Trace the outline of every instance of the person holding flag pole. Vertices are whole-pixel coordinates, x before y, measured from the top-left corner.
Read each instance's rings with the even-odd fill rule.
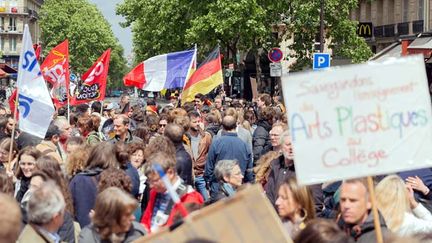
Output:
[[[26,132],[37,137],[44,138],[50,124],[55,111],[53,103],[47,87],[43,78],[39,64],[34,50],[28,25],[24,25],[23,43],[19,61],[17,84],[17,99],[13,115],[19,118],[19,127],[22,132]],[[8,167],[10,167],[11,159],[12,143],[11,143]],[[11,140],[14,141],[15,125],[12,132]],[[17,109],[19,110],[19,114],[17,114]],[[6,168],[9,170],[12,168]]]
[[[149,184],[151,188],[149,201],[142,218],[141,222],[149,232],[154,232],[159,230],[165,226],[170,226],[175,223],[175,219],[178,214],[185,218],[188,214],[184,204],[189,203],[200,205],[204,203],[202,196],[189,185],[185,184],[177,174],[176,169],[176,162],[174,156],[161,152],[157,152],[148,157],[144,168],[144,172],[148,179]]]

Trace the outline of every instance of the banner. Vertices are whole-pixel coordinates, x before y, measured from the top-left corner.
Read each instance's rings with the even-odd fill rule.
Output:
[[[48,55],[41,66],[43,76],[46,81],[50,83],[52,87],[50,93],[54,103],[57,108],[67,105],[67,101],[69,97],[68,93],[69,85],[69,61],[68,40],[65,41],[53,48]]]
[[[70,103],[72,105],[76,105],[93,101],[102,101],[105,97],[107,77],[109,68],[110,54],[111,49],[107,49],[102,55],[92,66],[81,78],[82,82],[76,89],[75,95]]]
[[[192,212],[184,221],[184,223],[172,231],[167,230],[151,234],[140,238],[134,241],[138,243],[163,242],[257,242],[272,242],[291,243],[292,241],[273,207],[267,198],[260,185],[247,186],[244,190],[238,191],[234,197],[227,199],[221,200],[198,211]]]
[[[283,91],[288,113],[288,122],[293,146],[294,160],[298,181],[302,184],[311,184],[374,175],[391,173],[428,167],[432,167],[432,155],[430,151],[432,144],[432,131],[431,98],[429,93],[424,61],[420,55],[390,61],[378,64],[374,63],[348,66],[321,72],[310,72],[302,74],[292,74],[283,78]]]
[[[24,28],[23,41],[19,62],[17,85],[18,91],[19,127],[21,131],[26,132],[41,138],[44,138],[55,111],[48,89],[42,76],[40,68],[33,47],[27,23]]]

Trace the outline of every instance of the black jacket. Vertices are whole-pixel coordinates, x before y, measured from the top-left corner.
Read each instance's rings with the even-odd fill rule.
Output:
[[[258,161],[260,157],[268,152],[272,149],[269,133],[272,127],[267,121],[261,120],[257,123],[257,127],[255,130],[253,134],[253,155],[254,161]]]
[[[355,225],[350,225],[345,223],[341,217],[338,222],[339,227],[343,230],[358,243],[364,243],[377,242],[376,237],[375,229],[373,219],[373,213],[369,211],[369,214],[365,222],[361,226]],[[388,230],[383,217],[379,213],[379,219],[382,233],[384,240],[386,236],[392,233]]]
[[[18,191],[16,196],[16,200],[20,203],[24,195],[27,191],[29,189],[30,183],[30,179],[32,178],[28,178],[24,176],[23,176],[20,181],[20,186],[19,191]]]
[[[185,149],[183,143],[175,144],[176,148],[176,165],[177,173],[182,180],[187,184],[193,186],[193,178],[192,171],[193,173],[192,166],[192,160],[189,154]]]
[[[294,163],[289,166],[285,165],[285,160],[283,154],[277,158],[271,162],[270,169],[271,170],[269,175],[268,180],[265,186],[265,190],[266,194],[273,206],[275,206],[275,203],[278,196],[278,190],[281,184],[286,180],[291,177],[296,177]],[[321,211],[322,213],[324,203],[323,192],[322,187],[321,189],[322,184],[318,184],[309,186],[310,190],[311,190],[314,201],[316,213],[317,216],[321,216]]]

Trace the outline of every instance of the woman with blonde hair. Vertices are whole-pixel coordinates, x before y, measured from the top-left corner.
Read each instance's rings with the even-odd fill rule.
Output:
[[[305,228],[307,223],[311,220],[315,218],[315,211],[313,199],[311,191],[307,186],[302,186],[298,185],[295,177],[290,177],[284,181],[279,188],[278,193],[278,197],[275,203],[277,208],[278,213],[291,238],[295,238],[301,230]]]
[[[414,197],[414,193],[412,187],[404,184],[404,182],[398,175],[389,175],[376,185],[376,192],[377,206],[382,214],[389,229],[401,236],[406,236],[421,233],[428,233],[432,232],[432,215],[422,204],[417,202]]]
[[[130,242],[147,234],[144,228],[140,223],[135,222],[134,211],[136,209],[138,202],[127,193],[116,187],[110,187],[98,194],[94,207],[94,212],[91,219],[92,224],[85,227],[81,232],[79,238],[81,242],[86,242],[90,243],[95,242],[111,242],[115,243],[120,242]]]

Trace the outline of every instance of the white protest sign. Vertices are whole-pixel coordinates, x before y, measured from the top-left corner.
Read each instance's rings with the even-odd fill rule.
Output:
[[[282,77],[283,91],[288,112],[288,120],[291,133],[297,178],[301,184],[313,184],[328,181],[391,173],[427,167],[432,167],[432,127],[431,102],[423,58],[420,55],[393,60],[385,63],[373,63],[347,66],[322,72],[310,72]]]

